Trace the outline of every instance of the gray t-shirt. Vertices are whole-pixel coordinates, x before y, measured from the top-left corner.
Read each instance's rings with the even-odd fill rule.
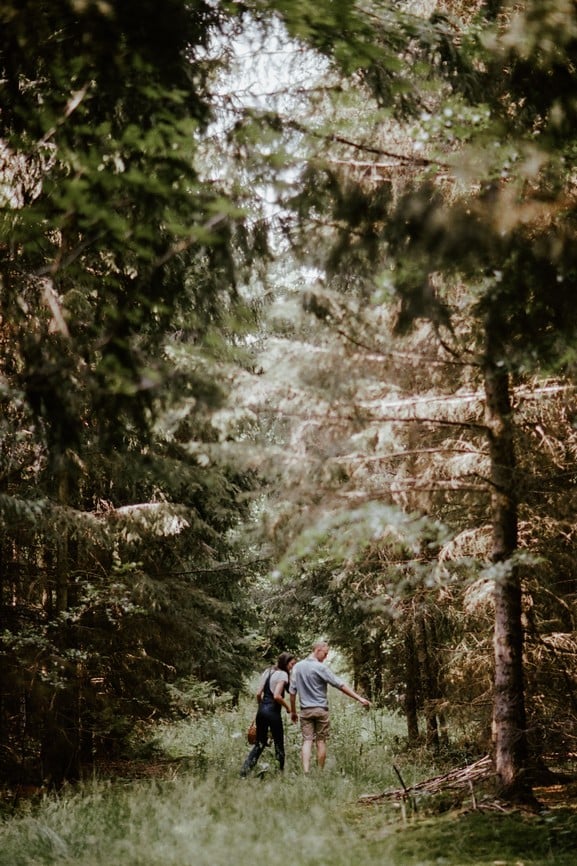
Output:
[[[329,685],[339,689],[346,683],[338,677],[324,664],[319,661],[312,655],[296,663],[291,673],[289,690],[292,695],[298,693],[300,708],[319,707],[328,709],[327,689]]]
[[[263,689],[267,679],[270,675],[269,687],[274,697],[275,689],[279,682],[288,683],[288,674],[284,671],[274,668],[265,670],[261,676],[259,684],[259,690]]]

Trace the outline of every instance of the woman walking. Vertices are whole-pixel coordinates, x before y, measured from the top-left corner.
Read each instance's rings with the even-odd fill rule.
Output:
[[[267,744],[269,729],[273,740],[276,758],[281,772],[284,768],[285,760],[284,731],[281,712],[283,708],[290,714],[290,707],[284,696],[288,689],[290,677],[290,672],[296,662],[295,656],[284,651],[278,658],[276,665],[266,670],[261,677],[257,694],[258,708],[256,716],[257,739],[243,764],[240,775],[244,778],[256,764]]]

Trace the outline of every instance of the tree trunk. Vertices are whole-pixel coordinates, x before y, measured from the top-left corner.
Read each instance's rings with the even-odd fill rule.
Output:
[[[353,676],[353,683],[355,690],[360,691],[374,700],[375,696],[372,687],[372,683],[367,671],[367,657],[365,648],[359,645],[355,645],[352,650]]]
[[[416,627],[417,649],[423,698],[423,702],[426,727],[426,738],[427,746],[431,747],[438,751],[439,747],[439,734],[436,708],[437,710],[436,692],[429,648],[429,639],[424,615],[419,614],[416,619]]]
[[[407,723],[407,727],[408,741],[411,746],[415,744],[419,741],[418,712],[417,714],[418,705],[417,694],[418,696],[419,677],[416,653],[416,649],[411,624],[409,624],[406,629],[404,641],[405,645],[405,668],[406,686],[404,700],[404,707]]]
[[[448,747],[449,743],[449,734],[448,723],[444,707],[446,703],[446,691],[444,679],[440,662],[440,654],[441,650],[438,636],[437,627],[435,619],[432,616],[429,621],[429,625],[430,641],[432,645],[432,654],[430,653],[433,663],[433,667],[435,690],[437,706],[437,715],[439,738],[439,742],[442,747]]]
[[[523,661],[523,632],[521,614],[521,585],[518,567],[509,561],[517,548],[517,505],[515,487],[515,458],[509,376],[501,360],[491,327],[488,322],[487,331],[487,351],[484,368],[486,404],[486,420],[488,435],[491,477],[492,559],[494,563],[503,563],[503,569],[496,572],[494,595],[495,614],[494,637],[495,668],[492,731],[495,770],[500,796],[516,802],[533,800],[527,773],[528,750],[527,745]]]
[[[56,612],[61,613],[68,610],[69,568],[68,543],[68,530],[60,532],[55,542],[56,550]],[[60,506],[69,506],[69,477],[67,465],[64,457],[60,457],[57,472],[57,480],[58,502]]]
[[[79,778],[80,741],[81,733],[80,702],[80,678],[79,667],[69,663],[65,671],[66,685],[53,693],[44,714],[44,726],[41,749],[42,772],[45,783],[58,788],[65,780],[75,780]],[[49,539],[54,551],[55,587],[54,610],[56,616],[68,611],[70,603],[69,591],[71,566],[68,529],[63,527],[56,539]],[[69,506],[71,485],[70,466],[66,455],[59,455],[56,463],[54,480],[58,504],[63,507]],[[59,629],[59,641],[63,649],[67,649],[71,641],[68,625]]]

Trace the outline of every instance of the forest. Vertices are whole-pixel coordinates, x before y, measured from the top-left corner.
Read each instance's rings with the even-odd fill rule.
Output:
[[[317,781],[323,797],[381,804],[383,788],[395,789],[404,827],[423,813],[411,786],[487,759],[483,782],[500,815],[542,814],[544,788],[574,779],[577,739],[577,264],[577,8],[567,0],[29,0],[5,0],[0,9],[0,795],[10,864],[111,862],[122,849],[82,858],[52,829],[50,856],[9,847],[23,791],[49,798],[56,822],[58,797],[99,777],[118,780],[135,759],[165,774],[149,783],[170,799],[170,779],[193,774],[184,800],[200,819],[206,799],[221,800],[240,839],[246,819],[234,793],[258,673],[285,651],[304,657],[320,635],[331,644],[331,663],[372,704],[369,715],[336,702],[333,770]],[[520,863],[520,855],[426,853],[388,855],[393,863]],[[362,824],[370,843],[365,866],[382,861],[376,813],[361,809],[331,828],[336,840]],[[577,838],[571,814],[543,855],[525,851],[525,863],[569,863],[557,841]],[[313,821],[316,801],[299,776],[297,731],[290,729],[294,792]],[[183,864],[191,852],[168,853],[151,842],[150,862]],[[311,822],[307,865],[354,861],[316,852]],[[264,780],[281,810],[292,794],[277,778]],[[79,816],[96,792],[74,793]],[[206,863],[224,862],[206,837]],[[480,802],[469,777],[462,797]],[[149,863],[135,851],[124,862]],[[82,839],[109,832],[85,828]]]

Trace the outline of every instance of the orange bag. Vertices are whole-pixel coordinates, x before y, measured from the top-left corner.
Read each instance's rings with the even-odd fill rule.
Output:
[[[257,740],[257,735],[256,720],[253,720],[248,728],[247,735],[247,740],[250,745],[254,745]]]

